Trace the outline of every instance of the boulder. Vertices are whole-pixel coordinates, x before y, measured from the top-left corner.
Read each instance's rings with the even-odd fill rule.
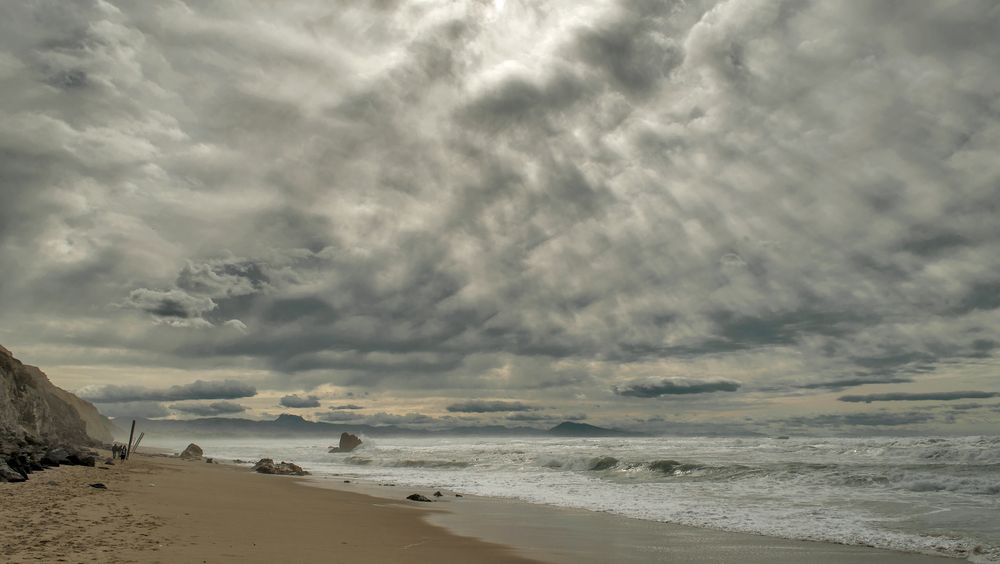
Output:
[[[180,458],[185,459],[201,459],[203,454],[203,450],[197,445],[191,442],[184,450],[180,455]]]
[[[362,444],[362,440],[354,434],[345,432],[341,435],[338,447],[331,447],[329,451],[331,453],[346,452],[350,452]]]
[[[309,475],[309,472],[304,470],[299,466],[295,464],[283,461],[276,464],[272,459],[266,458],[257,462],[252,468],[252,470],[262,474],[285,475],[289,475],[302,476]]]
[[[432,500],[420,494],[414,494],[409,495],[405,499],[420,502],[432,502]]]
[[[433,494],[431,494],[435,497],[441,497],[445,494],[443,494],[439,491],[437,491]]]
[[[73,465],[77,465],[93,467],[96,466],[97,458],[97,453],[80,451],[74,451],[69,454],[68,459],[68,464]]]
[[[22,482],[27,480],[27,475],[17,471],[9,466],[5,460],[0,459],[0,482]]]
[[[70,464],[70,452],[64,448],[59,447],[48,450],[42,457],[40,462],[44,466],[58,466],[64,464]]]

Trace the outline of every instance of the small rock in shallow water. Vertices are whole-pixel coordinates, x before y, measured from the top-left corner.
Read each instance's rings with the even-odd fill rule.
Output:
[[[463,497],[462,494],[457,494],[456,492],[455,497]]]
[[[423,502],[432,502],[432,500],[420,494],[412,494],[408,496],[407,495],[406,499],[414,501]]]
[[[106,485],[102,483],[93,483],[88,485],[91,487],[97,489],[107,489]]]
[[[440,491],[436,491],[433,495],[435,497],[442,497],[444,494],[443,495]]]

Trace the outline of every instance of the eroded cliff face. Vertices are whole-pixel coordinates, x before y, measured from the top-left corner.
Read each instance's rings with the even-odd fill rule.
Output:
[[[18,360],[6,349],[0,346],[0,453],[13,452],[27,444],[58,446],[83,446],[112,441],[110,421],[99,414],[94,406],[53,385],[45,374],[36,367],[25,365]]]

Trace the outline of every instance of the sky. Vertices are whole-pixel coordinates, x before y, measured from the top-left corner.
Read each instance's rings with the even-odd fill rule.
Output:
[[[566,419],[644,431],[887,434],[995,433],[1000,424],[1000,4],[990,1],[516,1],[91,1],[43,1],[6,5],[0,29],[0,343],[112,416],[268,418],[291,412],[318,421],[438,427],[489,424],[545,427]]]

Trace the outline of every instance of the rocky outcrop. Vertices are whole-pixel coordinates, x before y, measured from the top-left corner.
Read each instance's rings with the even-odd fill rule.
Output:
[[[81,449],[110,439],[111,422],[98,413],[92,405],[53,385],[42,371],[35,367],[24,365],[0,345],[0,462],[0,481],[14,481],[27,478],[27,473],[62,464],[80,464],[92,466],[96,463],[96,454]]]
[[[185,459],[201,459],[203,455],[203,451],[197,444],[191,443],[179,454],[180,458]]]
[[[263,474],[286,475],[304,476],[310,474],[306,471],[299,466],[292,463],[286,462],[275,463],[271,458],[265,458],[258,461],[252,468],[252,470]]]
[[[432,502],[432,500],[420,494],[413,493],[405,498],[408,500],[422,502]]]
[[[329,453],[350,452],[362,444],[362,440],[354,434],[343,432],[341,435],[338,447],[332,447],[329,449]]]

